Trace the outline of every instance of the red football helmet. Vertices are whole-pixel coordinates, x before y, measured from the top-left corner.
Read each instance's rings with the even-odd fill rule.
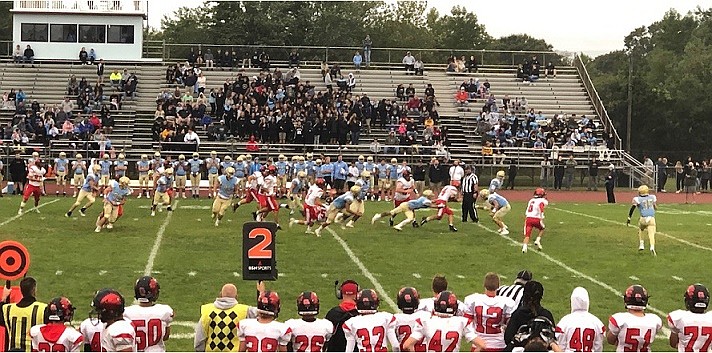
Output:
[[[703,285],[698,283],[689,286],[686,291],[684,297],[685,302],[687,310],[688,310],[694,313],[704,313],[708,307],[710,299],[710,295],[708,289]]]
[[[534,196],[537,197],[544,197],[546,194],[545,190],[542,188],[537,188],[534,193]]]
[[[317,178],[316,181],[316,185],[320,187],[324,187],[325,183],[325,180],[322,178]]]
[[[259,313],[266,315],[277,317],[281,307],[279,295],[273,291],[264,291],[258,298],[257,309]]]
[[[319,311],[319,298],[315,292],[307,291],[303,291],[297,299],[297,311],[300,316],[309,315],[318,315]]]
[[[48,305],[47,309],[48,315],[48,320],[55,322],[71,322],[74,314],[75,309],[69,299],[65,297],[58,297],[51,300]]]
[[[112,289],[102,289],[96,293],[92,302],[93,312],[97,315],[101,322],[105,322],[113,320],[118,320],[122,318],[125,306],[125,302],[123,296],[118,292]]]
[[[135,298],[140,302],[148,303],[149,302],[156,302],[158,299],[160,291],[160,286],[157,280],[150,276],[143,276],[137,280],[134,287],[135,293]]]

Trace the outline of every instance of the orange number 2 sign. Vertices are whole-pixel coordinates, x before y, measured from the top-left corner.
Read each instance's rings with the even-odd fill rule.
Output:
[[[262,237],[261,241],[253,246],[248,250],[248,257],[256,259],[271,258],[272,256],[272,250],[267,248],[271,245],[273,240],[271,230],[264,228],[256,228],[249,231],[248,237],[252,239]]]

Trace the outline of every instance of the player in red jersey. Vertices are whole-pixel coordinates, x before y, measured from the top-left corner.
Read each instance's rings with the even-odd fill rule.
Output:
[[[378,311],[379,299],[375,291],[370,289],[363,289],[357,294],[356,301],[357,312],[361,315],[350,318],[342,325],[347,343],[345,352],[353,352],[355,347],[361,352],[382,352],[387,351],[387,343],[394,347],[399,345],[397,338],[393,333],[394,331],[390,329],[395,322],[395,317],[390,313]]]
[[[170,326],[174,318],[174,311],[170,306],[156,303],[160,293],[160,286],[157,280],[150,276],[143,276],[136,281],[134,289],[135,293],[135,299],[139,303],[126,308],[124,314],[124,318],[131,321],[135,328],[137,340],[137,348],[139,352],[165,352],[165,341],[169,339],[171,328]]]
[[[416,289],[411,287],[405,287],[400,289],[397,298],[397,304],[402,313],[398,313],[394,314],[395,320],[394,324],[390,326],[391,334],[396,336],[400,346],[399,347],[400,351],[405,351],[404,345],[418,324],[417,320],[422,320],[430,318],[432,314],[428,312],[417,310],[419,305],[420,300],[419,295]],[[413,345],[413,350],[417,352],[426,352],[426,347],[421,340]]]
[[[97,292],[92,302],[93,313],[97,315],[100,321],[105,324],[101,333],[101,351],[116,352],[132,352],[137,350],[135,329],[130,320],[123,319],[125,304],[123,296],[118,292],[112,289],[104,289]]]
[[[289,225],[290,227],[296,224],[301,224],[307,226],[306,234],[314,234],[311,228],[315,222],[319,221],[319,214],[323,209],[321,200],[324,195],[324,191],[325,183],[323,178],[318,178],[315,183],[310,186],[307,192],[306,197],[303,203],[305,220],[297,220],[291,217]]]
[[[27,201],[32,195],[34,198],[34,208],[35,212],[39,213],[38,205],[43,191],[42,186],[46,171],[39,159],[35,159],[33,164],[28,167],[27,178],[28,182],[23,193],[23,198],[20,204],[20,207],[18,211],[18,215],[22,215]]]
[[[487,351],[503,351],[507,345],[504,339],[504,332],[503,327],[505,327],[514,311],[517,307],[514,301],[510,298],[496,295],[496,291],[500,284],[500,280],[497,274],[490,272],[485,275],[484,282],[485,294],[476,293],[465,297],[464,301],[466,308],[464,316],[473,321],[473,325],[476,333],[483,341]]]
[[[422,226],[426,223],[433,220],[440,220],[444,215],[448,215],[449,229],[453,232],[457,232],[457,228],[454,227],[454,215],[453,211],[449,208],[447,204],[449,200],[453,200],[457,199],[459,192],[457,187],[450,185],[446,185],[441,191],[435,201],[437,208],[437,213],[428,217],[423,217],[420,224]]]
[[[301,317],[301,319],[291,319],[284,322],[290,329],[292,334],[291,339],[291,347],[290,351],[301,352],[321,352],[335,331],[334,325],[331,321],[324,319],[318,319],[319,309],[319,298],[315,292],[307,291],[301,293],[297,300],[297,312]]]
[[[59,297],[51,300],[47,307],[48,323],[33,326],[29,331],[32,342],[32,352],[79,352],[82,345],[83,339],[83,335],[71,326],[65,326],[72,320],[75,309],[67,297]]]
[[[545,227],[543,222],[544,216],[544,208],[548,205],[548,201],[545,197],[547,192],[542,188],[537,188],[534,193],[534,197],[529,201],[525,213],[526,217],[524,233],[524,238],[522,252],[526,253],[528,249],[528,245],[532,230],[534,228],[538,229],[538,235],[534,243],[539,248],[537,249],[542,250],[541,239],[545,231]]]
[[[275,321],[281,308],[280,299],[277,293],[273,291],[263,291],[259,296],[257,306],[257,318],[240,320],[238,324],[238,336],[240,341],[239,352],[283,352],[287,351],[287,345],[290,341],[292,333],[290,328],[284,323]]]
[[[677,348],[679,352],[709,352],[712,342],[712,315],[705,310],[709,307],[710,295],[708,289],[703,285],[698,283],[689,286],[684,295],[686,310],[677,310],[668,314],[667,321],[671,331],[669,339],[670,347]]]
[[[563,317],[558,323],[555,330],[558,344],[563,351],[588,352],[602,352],[605,333],[605,326],[597,317],[589,313],[589,295],[586,289],[581,287],[577,287],[572,291],[571,298],[571,313]]]
[[[650,352],[650,346],[655,339],[658,332],[662,327],[662,321],[657,315],[645,312],[648,302],[649,297],[646,289],[639,285],[633,285],[628,287],[623,297],[627,311],[615,314],[610,317],[606,337],[609,344],[616,345],[616,351],[621,352]]]
[[[279,212],[280,206],[276,198],[277,187],[276,166],[269,166],[263,174],[264,179],[258,194],[258,198],[260,202],[260,209],[257,211],[256,220],[261,222],[271,212],[274,216],[274,221],[277,225],[277,229],[281,229],[279,222]]]

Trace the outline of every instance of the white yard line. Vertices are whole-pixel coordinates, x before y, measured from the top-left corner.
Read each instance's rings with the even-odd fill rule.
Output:
[[[18,214],[0,223],[0,227],[4,226],[20,218],[27,213],[43,207],[54,203],[60,200],[56,197],[55,199],[45,203],[43,203],[36,207],[37,208],[33,207],[25,211],[22,215]]]
[[[354,263],[358,266],[364,276],[371,281],[376,291],[389,306],[396,312],[399,310],[395,302],[391,298],[385,290],[380,283],[375,277],[365,266],[361,261],[355,254],[348,245],[335,231],[330,228],[325,228],[341,246]]]
[[[581,216],[613,224],[621,225],[625,226],[626,224],[622,222],[616,221],[611,220],[578,212],[566,210],[551,206],[547,208],[579,216]],[[712,248],[697,244],[665,233],[658,231],[655,233],[658,234],[681,243],[698,249],[712,252]]]
[[[168,212],[164,221],[161,225],[158,231],[152,248],[149,255],[146,266],[144,270],[144,276],[150,276],[152,272],[154,265],[155,259],[157,255],[159,249],[166,229],[175,211],[171,211],[173,212]],[[176,209],[179,201],[176,201],[174,205],[173,204],[173,209]]]

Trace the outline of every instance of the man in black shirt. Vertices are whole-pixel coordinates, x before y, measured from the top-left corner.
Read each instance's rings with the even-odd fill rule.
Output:
[[[592,190],[597,191],[598,185],[599,183],[598,170],[600,167],[600,163],[595,156],[593,157],[588,166],[588,185],[587,190]]]
[[[412,173],[415,183],[415,187],[418,193],[422,193],[425,189],[425,183],[426,169],[427,167],[424,160],[420,160],[419,164],[415,165],[412,169]]]
[[[333,352],[345,352],[346,346],[346,341],[342,325],[345,322],[352,317],[359,315],[357,310],[355,301],[359,288],[358,284],[352,280],[346,280],[341,285],[339,291],[342,297],[339,305],[333,308],[326,314],[325,318],[333,323],[335,330],[333,335],[327,344],[326,351]]]
[[[439,193],[442,186],[443,178],[446,169],[441,166],[437,158],[432,158],[430,166],[428,170],[428,176],[430,189],[436,194]]]

